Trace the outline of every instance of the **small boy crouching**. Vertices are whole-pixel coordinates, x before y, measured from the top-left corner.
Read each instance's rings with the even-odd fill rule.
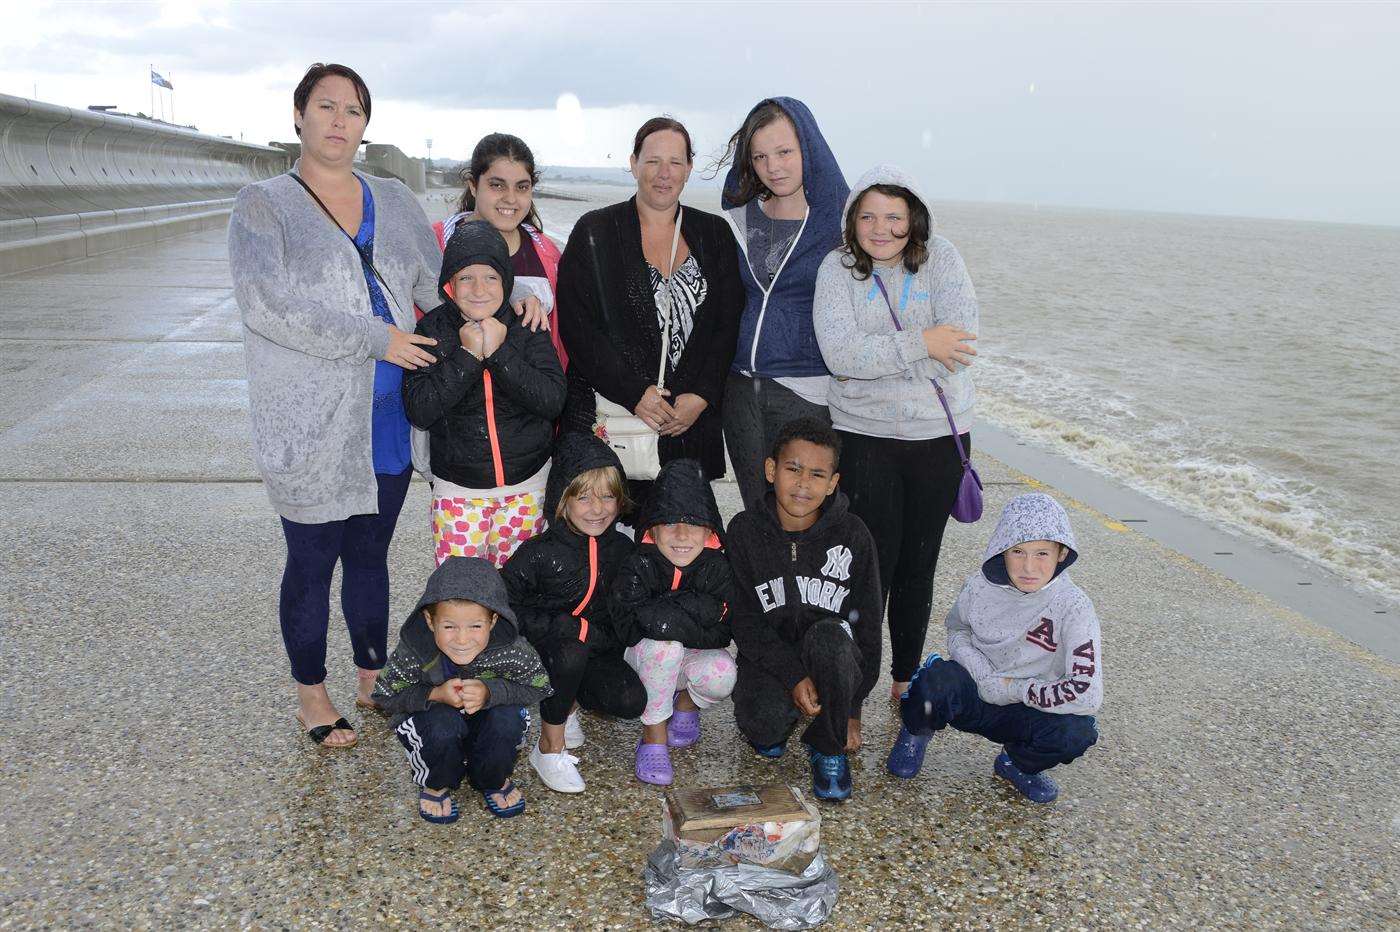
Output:
[[[1090,599],[1064,572],[1079,556],[1067,513],[1051,496],[1037,493],[1018,496],[1007,504],[987,548],[981,569],[967,580],[946,620],[950,660],[931,655],[916,675],[900,705],[904,726],[889,756],[888,769],[897,777],[911,778],[919,772],[930,735],[946,726],[981,735],[1004,745],[993,770],[1032,802],[1048,803],[1058,796],[1058,787],[1043,771],[1076,759],[1098,740],[1094,714],[1102,702],[1103,678],[1099,622]]]
[[[521,814],[526,801],[510,779],[527,723],[526,708],[551,695],[547,673],[533,648],[518,633],[504,584],[491,562],[475,557],[449,556],[429,577],[422,597],[400,630],[399,641],[377,681],[372,698],[391,716],[391,724],[405,748],[419,793],[419,813],[428,822],[444,824],[456,821],[460,814],[450,795],[466,777],[493,816],[507,818]]]
[[[737,515],[728,527],[728,552],[736,583],[731,627],[738,650],[736,686],[733,695],[736,725],[757,753],[769,759],[782,756],[791,733],[803,715],[813,719],[801,737],[808,750],[815,796],[826,801],[844,801],[853,791],[847,754],[860,748],[862,706],[880,674],[882,602],[875,547],[868,528],[849,511],[846,496],[838,490],[840,439],[821,421],[803,417],[782,427],[764,469],[773,489],[760,504]]]

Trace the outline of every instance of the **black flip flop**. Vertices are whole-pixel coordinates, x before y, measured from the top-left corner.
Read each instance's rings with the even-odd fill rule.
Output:
[[[355,729],[347,719],[342,717],[332,724],[318,726],[306,730],[306,736],[318,745],[322,745],[331,732],[338,730],[347,730],[354,733]],[[347,749],[354,746],[358,740],[358,735],[356,739],[348,744],[330,746],[336,749]]]

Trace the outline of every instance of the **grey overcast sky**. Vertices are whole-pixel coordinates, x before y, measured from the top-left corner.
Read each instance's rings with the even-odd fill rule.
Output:
[[[1400,225],[1400,4],[1195,3],[711,3],[678,3],[6,3],[0,48],[0,92],[72,106],[115,104],[127,111],[151,109],[148,64],[172,79],[177,122],[258,142],[290,138],[290,91],[310,61],[342,61],[363,73],[375,98],[369,137],[421,155],[432,137],[434,156],[463,158],[480,134],[500,128],[526,137],[542,163],[622,166],[635,125],[663,110],[688,121],[703,156],[713,154],[755,101],[775,93],[800,97],[810,104],[849,177],[880,160],[900,164],[918,174],[933,197],[1310,219]],[[169,116],[168,93],[156,106]]]

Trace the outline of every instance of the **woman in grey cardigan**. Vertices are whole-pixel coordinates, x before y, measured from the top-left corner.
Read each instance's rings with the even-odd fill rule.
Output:
[[[945,527],[961,480],[962,465],[949,423],[931,380],[939,381],[965,447],[969,447],[974,395],[968,368],[977,352],[970,346],[978,326],[978,306],[972,284],[958,251],[948,240],[930,233],[932,218],[926,202],[911,179],[897,168],[879,165],[861,177],[846,202],[843,246],[827,255],[817,274],[813,318],[820,349],[833,377],[827,393],[832,422],[842,439],[841,486],[850,499],[850,509],[867,524],[875,540],[891,639],[893,696],[903,692],[920,662],[931,606],[933,579]]]
[[[377,671],[386,661],[388,597],[387,551],[413,470],[413,447],[401,397],[402,372],[434,361],[421,347],[436,341],[414,335],[414,305],[435,306],[439,253],[426,216],[412,193],[401,182],[357,174],[351,166],[370,116],[371,96],[359,75],[343,65],[313,65],[294,92],[294,116],[303,151],[292,172],[246,187],[238,193],[229,228],[229,255],[235,295],[242,313],[255,458],[272,504],[281,517],[288,553],[280,590],[280,623],[300,701],[299,720],[313,741],[329,747],[350,747],[357,739],[352,725],[335,710],[324,685],[330,585],[336,563],[343,565],[341,600],[359,673],[358,706],[368,707]]]

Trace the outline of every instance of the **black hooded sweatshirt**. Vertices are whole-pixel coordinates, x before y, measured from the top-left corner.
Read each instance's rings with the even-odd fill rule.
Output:
[[[548,461],[556,420],[563,408],[566,392],[564,375],[547,331],[531,332],[512,311],[507,297],[493,317],[507,328],[503,343],[490,355],[480,360],[462,348],[459,331],[465,319],[445,287],[460,270],[475,263],[492,266],[502,278],[503,294],[509,297],[514,282],[510,259],[503,237],[484,220],[459,225],[446,245],[439,282],[443,303],[423,317],[414,332],[437,339],[437,346],[423,347],[437,359],[431,366],[404,372],[403,395],[407,417],[414,426],[430,433],[431,473],[457,485],[479,490],[518,484],[533,475]]]
[[[398,643],[378,676],[372,697],[379,706],[391,715],[391,727],[396,727],[414,713],[428,709],[431,690],[452,677],[482,680],[490,691],[485,708],[506,704],[530,706],[552,695],[547,674],[535,650],[518,633],[505,588],[495,568],[487,560],[452,555],[430,575],[421,598],[400,629]],[[422,609],[448,599],[466,599],[480,604],[498,615],[484,650],[463,668],[444,660]]]
[[[848,624],[861,657],[862,681],[855,698],[857,708],[873,688],[879,676],[882,646],[882,593],[874,543],[865,524],[848,510],[848,499],[839,489],[827,500],[815,525],[803,532],[786,532],[779,521],[774,493],[769,491],[760,505],[735,515],[728,528],[728,551],[736,583],[731,624],[741,660],[757,664],[781,681],[790,690],[808,674],[801,660],[801,642],[813,623],[833,616]]]
[[[577,639],[586,643],[593,654],[622,650],[609,622],[608,596],[616,571],[632,548],[632,542],[612,526],[597,538],[575,532],[565,518],[554,519],[556,509],[570,483],[579,475],[594,468],[610,467],[623,474],[621,464],[613,450],[592,434],[565,433],[556,442],[546,493],[544,515],[549,524],[548,530],[520,544],[501,572],[522,632],[532,644],[564,639]]]
[[[637,523],[638,530],[645,532],[635,551],[622,563],[612,589],[611,614],[616,637],[624,646],[632,646],[644,638],[662,641],[676,641],[692,649],[721,649],[732,641],[728,607],[733,598],[733,576],[722,545],[722,522],[713,493],[699,462],[684,458],[665,464],[651,487],[650,495]],[[652,538],[657,525],[681,523],[708,528],[711,532],[703,550],[688,566],[679,569],[666,558]]]

